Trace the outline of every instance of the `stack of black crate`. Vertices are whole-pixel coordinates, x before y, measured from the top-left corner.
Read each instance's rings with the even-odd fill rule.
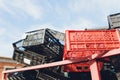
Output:
[[[63,44],[59,41],[62,40],[63,42],[64,38],[64,34],[47,28],[46,29],[42,29],[28,32],[26,34],[26,38],[22,40],[18,41],[14,43],[13,44],[14,49],[13,60],[14,60],[21,63],[26,64],[26,66],[30,66],[43,64],[53,62],[62,60],[63,54]],[[59,77],[63,79],[64,78],[63,74],[61,70],[61,67],[57,66],[58,67],[53,67],[45,69],[41,71],[41,70],[36,71],[39,72],[40,75],[37,77],[40,78],[40,76],[44,74],[44,78],[46,74],[46,78],[48,75],[54,78],[53,80],[57,80],[57,79],[59,76],[61,76]],[[50,72],[52,74],[47,74]],[[45,72],[48,71],[48,73]],[[62,80],[60,79],[58,79],[58,80]],[[47,79],[42,79],[45,80]],[[57,75],[57,78],[56,77]]]
[[[38,54],[39,55],[43,56],[47,58],[47,62],[47,63],[51,62],[60,60],[62,59],[63,51],[63,46],[59,41],[59,40],[54,37],[50,32],[48,29],[42,29],[38,30],[29,32],[27,32],[27,36],[26,37],[23,41],[23,45],[22,45],[26,50],[31,51]],[[45,58],[41,59],[45,61],[46,61],[46,60],[43,59]],[[45,63],[46,63],[46,62],[43,62]]]
[[[50,29],[46,28],[47,29],[43,29],[27,32],[26,34],[26,38],[17,42],[13,43],[14,50],[13,59],[13,60],[17,60],[16,61],[30,65],[36,65],[41,64],[48,63],[56,61],[58,61],[62,60],[63,52],[63,44],[60,43],[59,39],[58,39],[52,35]]]

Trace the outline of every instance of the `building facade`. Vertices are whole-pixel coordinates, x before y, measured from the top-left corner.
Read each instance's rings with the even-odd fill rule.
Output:
[[[13,68],[17,68],[20,67],[18,68],[25,66],[22,64],[20,64],[15,61],[14,62],[11,58],[1,57],[0,58],[0,80],[2,80],[2,71],[6,70],[15,69]]]

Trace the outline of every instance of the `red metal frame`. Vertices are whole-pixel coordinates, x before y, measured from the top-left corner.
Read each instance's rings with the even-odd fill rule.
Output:
[[[120,47],[119,49],[115,49],[111,50],[108,52],[104,54],[99,54],[101,55],[96,54],[86,57],[80,59],[66,60],[56,62],[44,64],[43,65],[39,65],[30,67],[28,67],[17,69],[4,71],[2,72],[3,76],[2,75],[2,80],[7,80],[6,77],[6,76],[8,73],[17,72],[28,70],[32,70],[45,68],[50,67],[58,66],[70,64],[74,63],[81,62],[88,60],[92,62],[90,65],[90,69],[92,78],[92,80],[101,80],[101,78],[97,63],[95,59],[100,58],[102,58],[116,55],[120,54]]]

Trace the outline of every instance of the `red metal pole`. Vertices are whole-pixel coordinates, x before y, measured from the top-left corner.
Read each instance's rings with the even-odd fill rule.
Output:
[[[101,77],[100,72],[98,66],[97,61],[94,60],[90,66],[90,68],[92,80],[101,80]]]
[[[2,73],[2,80],[7,80],[6,77],[6,73]]]
[[[8,70],[1,72],[4,74],[5,73],[9,73],[23,71],[28,70],[32,70],[45,68],[57,66],[70,64],[83,61],[86,59],[84,57],[83,59],[79,59],[69,60],[65,60],[56,62],[48,63],[40,65],[39,65],[28,67],[18,69]]]

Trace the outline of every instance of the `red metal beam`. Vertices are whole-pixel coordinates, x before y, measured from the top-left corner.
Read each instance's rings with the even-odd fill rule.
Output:
[[[92,80],[101,80],[101,78],[100,71],[98,67],[98,63],[94,60],[90,66],[90,69]]]
[[[20,71],[30,70],[37,69],[45,68],[50,67],[58,66],[70,64],[84,61],[91,60],[98,58],[102,58],[111,56],[120,54],[120,49],[114,49],[110,51],[105,54],[97,55],[99,54],[94,54],[94,55],[83,58],[79,59],[70,60],[66,60],[55,62],[44,64],[35,66],[22,68],[18,69],[11,70],[3,71],[3,73],[8,73]]]
[[[108,57],[116,55],[119,55],[120,53],[120,48],[116,49],[111,50],[103,55],[102,57],[101,55],[101,58]]]
[[[44,68],[58,66],[65,65],[74,63],[81,62],[85,60],[85,58],[81,59],[77,59],[73,60],[65,60],[56,62],[48,63],[40,65],[32,66],[31,67],[27,67],[16,69],[3,71],[2,73],[9,73],[23,71],[28,70],[32,70]]]

